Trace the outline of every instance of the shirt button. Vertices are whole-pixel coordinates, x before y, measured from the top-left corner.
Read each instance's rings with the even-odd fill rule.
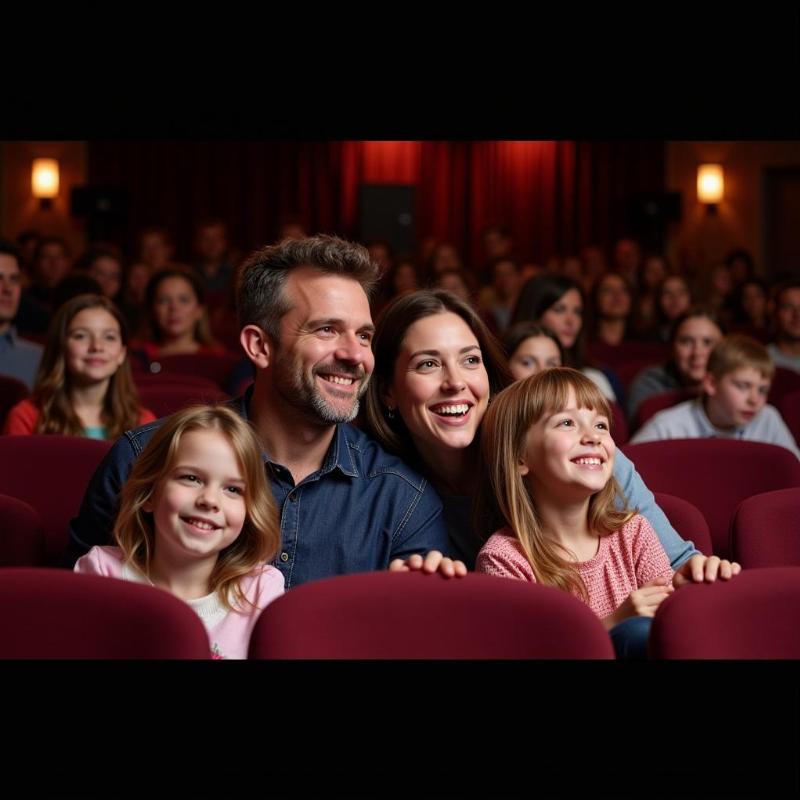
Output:
[[[291,502],[297,502],[297,494],[295,493],[293,493],[289,495],[289,498]]]
[[[283,552],[280,556],[281,561],[286,562],[289,560],[289,556],[287,552]]]

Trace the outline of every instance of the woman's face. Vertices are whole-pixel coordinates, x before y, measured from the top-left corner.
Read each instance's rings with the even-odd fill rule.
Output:
[[[549,336],[533,336],[524,340],[518,346],[509,360],[509,366],[515,380],[521,380],[548,368],[561,366],[561,361],[559,349],[555,342]]]
[[[625,319],[631,312],[631,296],[625,281],[618,275],[610,274],[601,279],[597,292],[597,309],[601,317],[607,319]]]
[[[686,320],[677,331],[673,345],[673,358],[679,372],[689,383],[699,383],[706,373],[707,363],[712,350],[722,337],[721,331],[713,321],[705,317],[694,317]]]
[[[750,319],[754,321],[758,321],[762,320],[766,312],[767,298],[761,286],[756,283],[749,283],[744,286],[742,292],[742,308]]]
[[[643,274],[643,279],[646,286],[652,290],[658,286],[664,278],[666,274],[666,266],[664,260],[659,256],[650,256],[645,260]]]
[[[671,321],[675,319],[683,313],[690,307],[691,301],[690,293],[684,280],[679,277],[674,277],[666,280],[662,287],[660,298],[660,303],[662,312],[667,320]]]
[[[391,385],[383,391],[382,399],[386,406],[400,414],[418,451],[424,460],[431,461],[444,450],[463,449],[472,444],[489,400],[489,380],[478,341],[474,333],[461,317],[451,312],[444,312],[420,319],[408,328],[396,361]]]
[[[172,339],[177,339],[194,334],[195,327],[202,317],[202,308],[191,284],[186,279],[176,276],[163,279],[155,292],[153,311],[157,326],[165,338]]]
[[[574,345],[581,330],[582,322],[583,305],[580,293],[577,289],[570,289],[543,313],[537,322],[551,329],[558,336],[563,348],[568,349]]]

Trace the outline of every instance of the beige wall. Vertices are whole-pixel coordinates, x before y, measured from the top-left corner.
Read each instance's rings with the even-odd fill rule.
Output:
[[[666,173],[667,190],[681,192],[683,202],[683,219],[674,225],[668,235],[668,255],[675,264],[685,269],[693,267],[703,273],[722,260],[727,252],[736,247],[743,247],[753,252],[760,274],[768,275],[767,268],[764,264],[762,219],[764,170],[769,167],[800,166],[800,142],[773,141],[769,142],[700,141],[696,142],[667,142]],[[715,216],[708,216],[704,206],[697,200],[696,185],[697,165],[708,162],[723,164],[726,195]]]
[[[74,255],[79,254],[86,244],[82,220],[73,219],[69,213],[70,189],[87,183],[87,143],[79,141],[19,142],[7,141],[0,144],[0,229],[4,236],[13,239],[23,230],[32,228],[44,235],[54,235],[64,238]],[[31,163],[35,157],[51,157],[59,160],[60,180],[59,193],[50,209],[42,210],[31,192]]]

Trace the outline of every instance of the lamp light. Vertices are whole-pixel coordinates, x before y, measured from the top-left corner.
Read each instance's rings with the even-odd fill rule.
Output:
[[[59,187],[59,165],[57,159],[47,158],[38,158],[33,160],[31,178],[32,192],[34,196],[39,199],[41,208],[49,208],[52,204],[52,199],[58,195]]]
[[[714,214],[717,210],[717,204],[724,198],[724,175],[722,166],[719,164],[702,164],[698,167],[697,178],[697,191],[700,202],[705,203],[709,214]]]

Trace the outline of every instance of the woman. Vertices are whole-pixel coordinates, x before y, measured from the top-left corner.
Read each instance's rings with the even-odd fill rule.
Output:
[[[565,351],[564,365],[578,369],[595,382],[608,400],[615,401],[617,396],[608,376],[598,369],[591,367],[584,353],[584,330],[583,319],[584,303],[582,290],[579,284],[567,276],[544,274],[530,280],[522,287],[511,321],[511,325],[524,321],[536,322],[550,328],[558,337]]]
[[[504,335],[502,343],[507,356],[510,370],[515,380],[521,380],[545,369],[562,365],[564,361],[564,353],[559,338],[546,327],[530,322],[523,322],[511,327]]]
[[[632,292],[629,284],[619,272],[607,272],[597,280],[592,291],[593,332],[592,341],[597,341],[614,348],[631,338],[631,324],[633,315]]]
[[[657,337],[660,341],[669,342],[675,320],[692,306],[692,291],[687,281],[682,275],[668,275],[660,285],[657,291],[656,307],[657,325]]]
[[[387,308],[378,322],[373,343],[376,366],[365,397],[365,428],[384,448],[417,468],[435,487],[442,499],[452,554],[472,569],[485,532],[473,524],[472,501],[480,482],[479,427],[491,397],[512,381],[499,345],[472,308],[446,291],[419,291],[398,299]],[[626,497],[652,523],[673,565],[685,578],[702,580],[705,559],[674,531],[628,459],[620,453],[613,471]],[[706,575],[716,576],[719,558],[709,563]]]
[[[711,351],[724,334],[723,326],[713,311],[701,306],[695,306],[682,314],[674,323],[670,340],[672,355],[666,364],[646,368],[636,376],[628,392],[628,412],[630,421],[635,422],[636,414],[642,402],[649,397],[671,391],[683,390],[689,393],[699,392]]]
[[[145,341],[139,342],[137,347],[148,361],[164,356],[201,353],[224,354],[226,350],[214,340],[210,334],[203,297],[203,288],[199,278],[192,270],[182,267],[170,267],[154,274],[148,282],[145,297],[145,304],[149,319],[149,336]]]

